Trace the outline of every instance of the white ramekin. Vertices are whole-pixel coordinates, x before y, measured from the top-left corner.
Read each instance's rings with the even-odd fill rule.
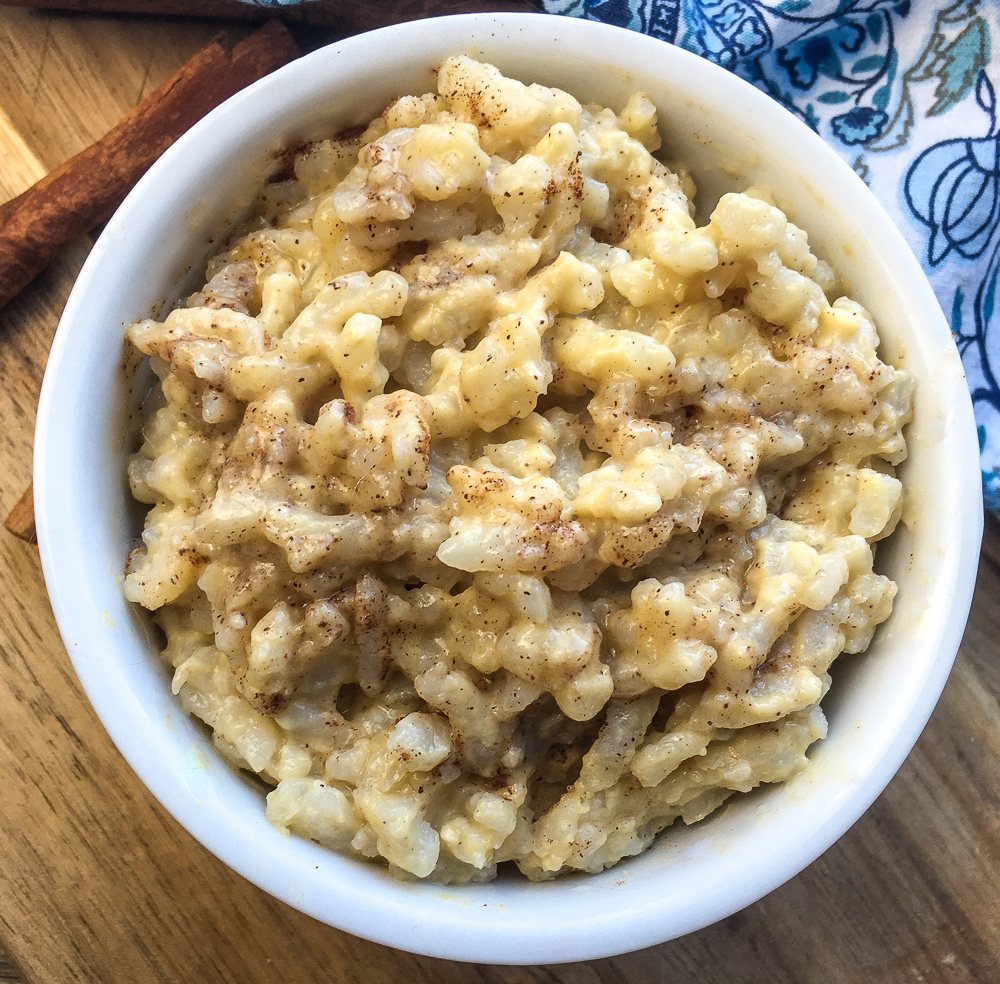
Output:
[[[698,57],[647,37],[593,22],[540,15],[467,15],[410,23],[347,39],[303,58],[227,101],[174,145],[139,183],[105,229],[78,279],[55,338],[43,386],[35,437],[35,510],[44,572],[60,630],[81,682],[108,732],[141,779],[176,819],[218,857],[265,890],[320,920],[393,947],[455,959],[515,963],[571,961],[632,950],[697,930],[763,896],[810,863],[845,831],[879,794],[911,749],[942,689],[960,642],[971,600],[982,525],[976,432],[960,359],[934,295],[907,244],[861,181],[817,136],[759,91]],[[764,183],[877,320],[887,355],[916,373],[919,389],[903,475],[910,499],[908,522],[879,553],[879,568],[899,582],[896,610],[866,654],[839,660],[827,701],[830,735],[813,749],[811,767],[795,781],[736,798],[703,823],[667,830],[649,852],[604,873],[533,885],[517,879],[461,888],[398,882],[381,869],[280,834],[264,821],[262,787],[232,771],[175,703],[146,618],[121,598],[122,566],[142,519],[127,490],[125,465],[137,402],[135,361],[125,355],[124,326],[169,302],[262,177],[275,150],[370,118],[396,95],[434,89],[434,67],[452,52],[488,59],[516,78],[560,86],[581,98],[620,108],[631,91],[643,88],[660,109],[665,155],[688,163],[697,179],[703,211],[724,191]]]

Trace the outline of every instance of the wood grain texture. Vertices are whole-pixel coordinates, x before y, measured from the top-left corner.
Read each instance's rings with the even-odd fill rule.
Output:
[[[46,175],[47,170],[34,154],[8,117],[0,109],[0,196],[4,202],[22,191]]]
[[[0,306],[7,303],[47,265],[58,248],[109,219],[138,180],[169,146],[219,103],[302,54],[283,24],[273,19],[242,40],[221,36],[201,50],[94,143],[53,170],[15,198],[0,206]]]
[[[192,982],[255,984],[354,984],[620,984],[650,981],[689,984],[984,984],[1000,981],[1000,611],[1000,530],[990,522],[980,567],[977,595],[957,666],[926,731],[887,791],[845,837],[797,878],[732,918],[678,941],[617,958],[549,967],[502,968],[415,957],[361,941],[319,924],[261,893],[213,858],[164,813],[120,759],[82,694],[53,623],[34,547],[0,533],[0,929],[0,982],[24,980],[25,984],[188,984]],[[50,169],[97,137],[209,39],[217,26],[183,21],[37,14],[0,6],[0,108],[31,155]],[[90,244],[85,236],[60,252],[54,264],[0,313],[0,513],[7,514],[30,479],[31,434],[45,354],[61,307]],[[21,191],[12,177],[4,197]]]
[[[4,952],[0,949],[0,984],[22,984],[23,980]]]

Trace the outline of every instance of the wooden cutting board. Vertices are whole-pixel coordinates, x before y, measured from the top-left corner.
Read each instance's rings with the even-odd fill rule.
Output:
[[[159,808],[110,744],[80,689],[54,626],[34,548],[0,534],[0,950],[0,981],[53,984],[81,981],[115,984],[385,982],[623,982],[821,984],[946,982],[976,984],[1000,980],[1000,605],[1000,530],[989,526],[972,618],[953,676],[928,728],[898,776],[871,810],[834,848],[793,881],[742,913],[684,939],[619,958],[545,968],[469,966],[407,955],[332,930],[268,897],[216,861]],[[179,20],[35,14],[0,6],[0,201],[12,195],[100,135],[214,34],[219,25]],[[6,515],[28,482],[35,407],[47,350],[57,317],[91,241],[85,239],[64,249],[51,269],[0,314],[0,513]]]

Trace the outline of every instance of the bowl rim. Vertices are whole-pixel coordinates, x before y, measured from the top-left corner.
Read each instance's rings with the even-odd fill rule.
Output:
[[[940,695],[958,649],[972,597],[982,526],[982,507],[975,428],[968,390],[953,391],[948,413],[962,444],[953,476],[957,528],[951,552],[941,560],[948,582],[943,587],[952,617],[932,627],[938,657],[910,695],[893,741],[875,747],[861,777],[808,837],[755,860],[745,878],[710,882],[698,899],[681,898],[667,886],[656,899],[633,890],[632,869],[651,870],[652,862],[626,860],[600,875],[577,876],[529,886],[494,882],[474,889],[398,882],[375,868],[295,839],[283,839],[262,819],[240,814],[241,796],[230,781],[225,787],[239,802],[210,801],[216,812],[206,816],[206,785],[196,786],[133,741],[135,732],[159,727],[122,679],[92,652],[100,615],[85,587],[87,568],[74,554],[76,512],[60,507],[69,478],[65,435],[73,396],[86,388],[72,373],[81,348],[73,328],[93,302],[99,276],[122,248],[121,230],[130,220],[142,224],[143,203],[211,132],[256,119],[285,92],[307,92],[326,61],[357,58],[376,44],[385,47],[434,35],[426,44],[453,47],[472,38],[525,35],[534,43],[547,32],[560,44],[619,47],[637,59],[669,61],[693,81],[734,93],[771,116],[776,104],[752,86],[696,55],[641,34],[590,21],[536,14],[462,14],[401,24],[350,37],[303,57],[230,98],[182,136],[136,185],[95,245],[67,302],[53,345],[40,396],[35,443],[35,506],[42,568],[59,629],[77,674],[105,729],[138,776],[171,815],[216,856],[259,887],[306,913],[363,938],[428,955],[475,962],[550,963],[605,957],[672,939],[715,922],[771,892],[819,856],[870,806],[908,754]],[[919,297],[941,315],[935,296],[903,238],[856,175],[817,135],[786,111],[773,124],[826,163],[839,183],[867,196],[873,215],[888,226],[884,234],[903,251],[897,262],[910,274]],[[211,761],[203,766],[207,783],[226,782]],[[289,884],[289,865],[302,880]],[[594,898],[602,900],[606,909],[593,911]]]

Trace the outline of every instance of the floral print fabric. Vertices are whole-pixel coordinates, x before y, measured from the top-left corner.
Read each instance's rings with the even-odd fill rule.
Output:
[[[547,11],[584,17],[635,29],[676,44],[737,73],[779,101],[831,144],[872,189],[908,240],[925,269],[949,320],[969,380],[978,426],[986,506],[1000,516],[1000,298],[1000,127],[998,121],[1000,58],[993,46],[1000,42],[1000,8],[995,0],[786,0],[544,0]]]

